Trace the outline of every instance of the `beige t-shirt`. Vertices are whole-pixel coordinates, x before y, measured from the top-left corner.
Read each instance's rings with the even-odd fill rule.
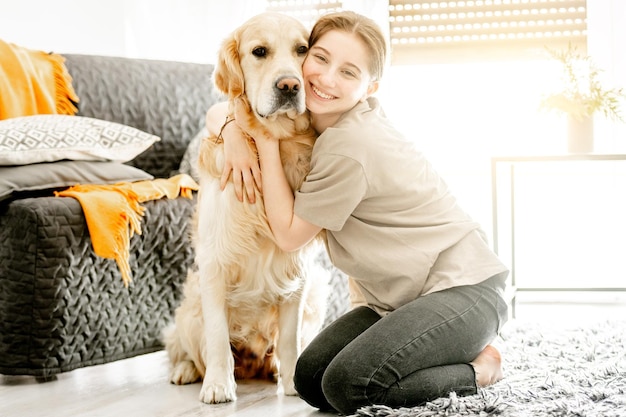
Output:
[[[295,199],[295,213],[300,217],[327,230],[329,256],[334,265],[353,278],[356,286],[368,304],[381,314],[392,311],[424,294],[460,285],[476,284],[507,269],[488,246],[478,225],[460,208],[444,182],[421,153],[390,124],[376,100],[371,98],[344,115],[335,126],[326,130],[317,140],[313,150],[311,170]]]

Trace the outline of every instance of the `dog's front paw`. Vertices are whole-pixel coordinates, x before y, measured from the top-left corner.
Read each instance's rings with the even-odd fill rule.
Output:
[[[283,394],[289,396],[294,396],[298,395],[295,386],[293,379],[293,375],[285,377],[281,377],[280,382],[280,386],[281,384]],[[280,387],[279,390],[280,392]]]
[[[193,383],[200,380],[201,376],[197,369],[192,361],[186,360],[182,361],[175,365],[170,374],[170,379],[171,383],[178,385],[188,384]]]
[[[199,397],[200,401],[209,404],[214,404],[234,401],[237,399],[236,394],[236,384],[233,380],[226,383],[220,383],[210,382],[205,379],[202,386]]]

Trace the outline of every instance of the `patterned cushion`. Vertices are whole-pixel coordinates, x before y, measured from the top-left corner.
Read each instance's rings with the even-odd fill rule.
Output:
[[[0,165],[18,165],[42,162],[51,162],[65,159],[90,161],[105,160],[121,162],[127,162],[148,148],[160,138],[129,126],[93,118],[67,115],[36,115],[34,116],[19,117],[0,121]]]

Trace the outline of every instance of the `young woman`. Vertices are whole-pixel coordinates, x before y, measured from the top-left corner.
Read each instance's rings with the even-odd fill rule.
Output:
[[[314,128],[320,134],[313,150],[311,172],[295,197],[287,184],[280,161],[278,143],[263,132],[251,132],[259,152],[260,170],[253,155],[249,155],[239,128],[233,122],[223,128],[228,159],[223,181],[233,174],[240,199],[257,183],[262,186],[267,216],[278,244],[285,250],[295,250],[310,241],[321,229],[327,229],[327,248],[332,263],[351,277],[351,294],[358,305],[321,332],[300,356],[294,381],[301,397],[315,407],[350,414],[363,405],[382,404],[394,407],[416,405],[455,392],[460,395],[475,394],[478,387],[490,385],[502,377],[499,352],[490,345],[507,319],[507,306],[503,296],[507,269],[489,248],[478,225],[461,209],[447,187],[422,154],[389,123],[376,99],[370,96],[377,91],[386,58],[385,38],[374,22],[353,12],[340,12],[321,17],[311,32],[308,55],[303,65],[306,101]],[[210,131],[219,131],[224,117],[224,107],[209,110],[207,119]]]

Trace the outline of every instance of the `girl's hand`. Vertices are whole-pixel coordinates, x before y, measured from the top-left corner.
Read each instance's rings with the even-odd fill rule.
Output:
[[[243,202],[243,198],[244,190],[248,201],[251,203],[255,203],[255,187],[262,191],[262,183],[260,167],[257,156],[249,144],[247,139],[236,123],[230,123],[222,130],[222,136],[224,139],[224,168],[220,180],[220,186],[223,191],[228,181],[229,176],[232,176],[234,186],[236,195],[239,201]]]
[[[206,125],[210,134],[215,137],[221,134],[224,144],[224,168],[220,180],[220,184],[223,191],[228,181],[228,178],[232,175],[235,193],[239,201],[243,202],[244,189],[248,202],[255,203],[255,186],[261,191],[261,173],[257,157],[249,145],[248,140],[240,128],[236,124],[231,122],[225,125],[224,122],[228,113],[228,102],[221,102],[213,106],[207,111],[206,120]]]

